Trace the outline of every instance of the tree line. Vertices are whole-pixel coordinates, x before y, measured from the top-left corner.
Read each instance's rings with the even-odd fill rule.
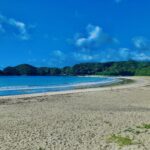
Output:
[[[134,75],[141,76],[150,76],[150,62],[146,62],[128,61],[121,61],[120,62],[116,62],[96,63],[83,63],[77,64],[73,66],[69,66],[61,68],[57,68],[41,67],[35,67],[31,65],[27,64],[23,64],[13,67],[7,67],[2,70],[0,70],[0,75],[3,76],[23,76],[21,75],[28,76],[50,76],[69,75],[75,75],[73,76],[80,75],[99,75],[118,76],[136,76]]]

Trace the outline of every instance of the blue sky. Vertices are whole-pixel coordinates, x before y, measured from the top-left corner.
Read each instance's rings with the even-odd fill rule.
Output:
[[[43,66],[60,67],[82,62],[101,62],[125,60],[134,59],[132,60],[146,61],[150,61],[150,0],[74,0],[10,0],[0,0],[0,67],[2,68],[6,66],[12,66],[23,63],[27,63],[38,66]]]

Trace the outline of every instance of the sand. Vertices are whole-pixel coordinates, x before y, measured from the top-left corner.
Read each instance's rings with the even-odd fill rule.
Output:
[[[118,86],[86,89],[56,93],[35,94],[29,95],[5,97],[0,97],[0,150],[121,150],[150,150],[150,129],[148,128],[150,123],[150,77],[132,77],[136,82],[131,84]],[[120,144],[110,137],[114,134],[117,136],[130,138],[133,142],[130,144]],[[147,128],[143,127],[143,124],[147,124]]]

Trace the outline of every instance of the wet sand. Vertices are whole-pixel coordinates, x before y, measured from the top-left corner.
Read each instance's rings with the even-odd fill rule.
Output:
[[[120,150],[118,149],[127,150],[150,150],[150,128],[143,128],[143,124],[150,125],[150,77],[130,77],[128,78],[137,81],[130,84],[124,85],[104,87],[99,88],[81,89],[56,93],[35,94],[18,96],[4,97],[0,97],[0,150]],[[113,134],[117,136],[132,138],[132,144],[120,146],[116,141],[110,140]]]

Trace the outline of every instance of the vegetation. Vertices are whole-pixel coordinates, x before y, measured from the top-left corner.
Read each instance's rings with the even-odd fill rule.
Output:
[[[68,66],[63,68],[58,68],[40,67],[35,67],[27,64],[23,64],[13,67],[7,67],[2,71],[0,71],[0,75],[24,75],[29,76],[27,75],[33,76],[38,75],[42,76],[69,75],[99,75],[118,76],[135,76],[133,75],[142,76],[150,76],[150,62],[145,62],[127,61],[123,61],[119,62],[115,62],[99,63],[83,63],[75,65],[71,67]]]
[[[129,132],[137,135],[141,133],[143,133],[143,131],[138,130],[135,128],[128,128],[123,131],[125,132]]]
[[[137,128],[146,129],[150,129],[150,124],[144,124],[141,126],[137,126]]]
[[[120,146],[125,146],[132,145],[133,144],[133,140],[128,137],[124,137],[122,136],[113,134],[109,139],[110,142],[114,142],[118,144]]]
[[[1,69],[0,71],[0,76],[4,75],[3,74],[3,71]]]
[[[40,147],[39,150],[45,150],[45,149]]]
[[[143,124],[143,128],[148,129],[150,129],[150,124]]]
[[[15,67],[7,67],[3,70],[3,74],[6,75],[20,75],[18,69],[17,71]]]
[[[150,133],[150,124],[142,123],[144,124],[136,126],[125,128],[127,129],[121,130],[117,133],[116,134],[112,134],[108,139],[107,137],[107,142],[112,143],[116,143],[118,146],[123,147],[123,146],[136,145],[142,146],[143,148],[147,150],[149,148],[146,148],[145,144],[142,142],[146,142],[140,139],[142,133],[143,137],[145,134],[146,138]],[[131,136],[133,138],[130,138]],[[130,134],[130,137],[129,136]]]
[[[13,68],[18,71],[19,75],[37,75],[37,68],[27,64],[23,64],[19,65],[15,67]]]

